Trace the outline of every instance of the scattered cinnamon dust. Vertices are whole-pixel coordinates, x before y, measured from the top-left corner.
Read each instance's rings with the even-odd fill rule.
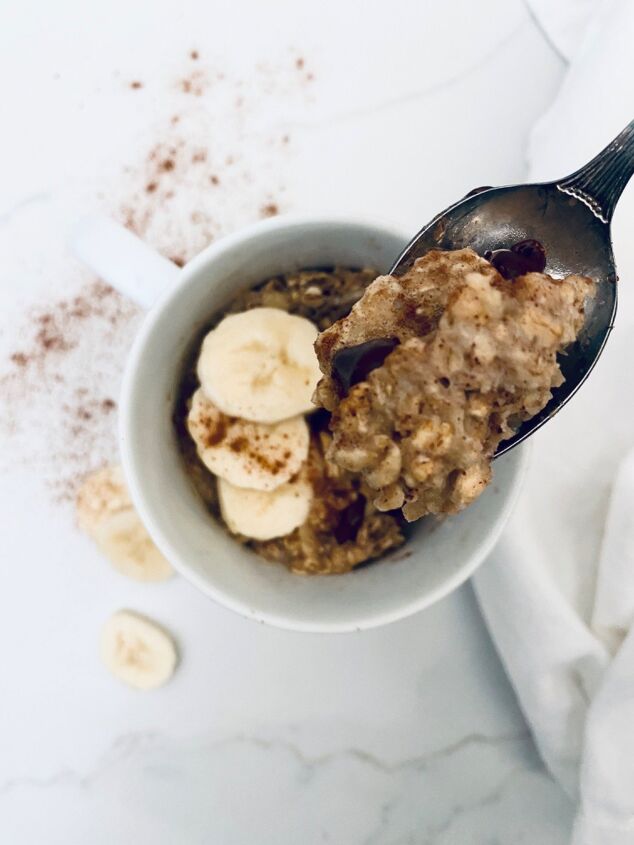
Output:
[[[128,309],[114,289],[100,281],[96,281],[72,298],[60,300],[43,310],[39,309],[30,315],[31,336],[27,343],[27,350],[18,350],[10,355],[10,361],[20,368],[43,366],[53,353],[65,353],[75,348],[78,342],[78,329],[80,323],[96,316],[114,326]]]
[[[282,101],[287,109],[294,98],[299,105],[306,104],[313,73],[306,56],[296,53],[276,66],[265,62],[258,63],[252,75],[242,78],[203,62],[197,47],[187,51],[187,63],[171,85],[182,102],[169,110],[163,129],[158,129],[154,141],[135,163],[125,168],[129,187],[116,211],[124,225],[178,264],[186,262],[211,242],[240,225],[279,214],[283,204],[282,164],[290,138],[288,133],[258,128],[270,122],[269,102]]]
[[[180,266],[216,237],[217,232],[209,213],[202,209],[198,212],[195,228],[191,229],[191,212],[186,216],[182,193],[188,191],[194,180],[209,184],[211,175],[206,174],[208,151],[180,134],[170,125],[164,140],[159,140],[148,150],[144,161],[137,168],[140,179],[133,177],[132,182],[140,182],[139,187],[130,189],[119,210],[120,221],[132,231],[156,247]],[[158,227],[159,239],[153,236]],[[200,177],[195,175],[199,170],[203,170]],[[167,229],[170,233],[167,239],[164,233]],[[190,226],[190,231],[185,231],[186,224]]]
[[[0,429],[9,439],[10,447],[2,457],[3,465],[18,460],[20,464],[32,467],[51,491],[55,500],[62,502],[72,501],[85,473],[103,464],[116,460],[116,413],[120,374],[139,316],[139,310],[104,283],[96,281],[82,286],[75,295],[33,309],[26,315],[24,328],[16,334],[23,339],[4,364],[0,363]]]
[[[297,70],[303,72],[306,66],[306,60],[302,57],[298,57],[295,61],[295,66]],[[314,79],[314,73],[309,71],[303,74],[303,80],[307,82],[312,82]]]
[[[260,215],[262,218],[266,218],[278,215],[279,213],[279,208],[277,204],[272,202],[270,202],[261,207],[260,211]]]
[[[200,97],[205,93],[209,85],[209,81],[204,72],[200,69],[196,69],[191,72],[185,77],[179,80],[178,86],[183,93],[195,96]]]
[[[263,136],[250,130],[248,122],[267,112],[270,97],[302,99],[309,75],[304,57],[294,59],[296,71],[263,65],[251,79],[239,79],[202,63],[198,49],[191,49],[187,55],[191,65],[170,85],[182,102],[166,115],[165,124],[136,164],[121,166],[126,185],[117,202],[120,221],[180,266],[223,232],[260,217],[277,215],[281,205],[274,197],[285,189],[279,181],[281,146],[289,144],[289,136],[272,130]],[[30,310],[14,336],[19,339],[4,362],[0,359],[0,435],[7,434],[9,447],[0,453],[0,469],[17,464],[31,468],[59,501],[70,502],[86,473],[117,460],[116,416],[120,377],[142,312],[101,281],[79,283],[64,280],[76,293]],[[126,84],[135,92],[146,86],[140,79],[133,79]],[[213,94],[219,96],[220,110],[206,101]],[[106,198],[113,193],[100,188],[96,196]]]

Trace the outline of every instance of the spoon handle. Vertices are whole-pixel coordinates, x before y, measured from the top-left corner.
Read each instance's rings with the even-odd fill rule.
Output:
[[[634,121],[632,121],[610,144],[587,164],[568,177],[556,183],[558,189],[584,202],[601,221],[609,225],[617,202],[634,171]]]

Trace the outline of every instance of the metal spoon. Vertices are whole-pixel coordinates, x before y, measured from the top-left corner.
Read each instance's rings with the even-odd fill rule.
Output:
[[[572,397],[586,379],[600,355],[612,328],[617,305],[617,276],[611,242],[610,223],[617,201],[634,171],[634,120],[608,146],[587,164],[569,176],[555,182],[477,189],[438,215],[414,237],[389,271],[397,276],[407,270],[415,260],[431,249],[453,250],[470,247],[481,255],[526,239],[539,240],[546,249],[546,272],[556,278],[577,273],[591,277],[597,284],[596,295],[587,308],[585,325],[576,342],[568,348],[559,363],[566,382],[554,391],[552,398],[542,411],[521,425],[512,438],[501,443],[496,452],[496,457],[508,451],[543,425]]]

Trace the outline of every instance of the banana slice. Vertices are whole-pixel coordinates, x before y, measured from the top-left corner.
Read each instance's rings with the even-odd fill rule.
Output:
[[[110,466],[91,474],[85,481],[77,496],[76,508],[78,525],[96,544],[118,572],[137,581],[148,582],[165,580],[173,574],[173,569],[154,544],[136,513],[129,496],[120,466]]]
[[[102,630],[100,645],[101,657],[105,665],[115,677],[132,687],[143,690],[154,689],[166,683],[173,674],[177,660],[176,647],[170,635],[155,623],[141,615],[128,610],[121,610],[112,615],[105,624]]]
[[[201,460],[211,472],[238,487],[268,491],[276,489],[296,475],[307,458],[309,446],[309,429],[304,417],[299,416],[271,425],[253,422],[226,416],[207,399],[202,390],[198,389],[194,394],[187,422],[189,432],[196,445]]]
[[[89,535],[93,533],[95,527],[112,515],[132,508],[132,503],[126,486],[122,469],[119,465],[105,467],[90,474],[84,481],[77,495],[76,504],[77,521],[80,529]]]
[[[314,346],[318,329],[307,319],[277,309],[261,307],[226,317],[204,338],[197,367],[198,376],[205,395],[225,414],[256,422],[274,423],[315,409],[311,397],[321,376]]]
[[[141,582],[165,580],[173,575],[173,569],[154,544],[133,508],[112,515],[106,520],[95,527],[92,538],[117,571],[126,576]]]
[[[230,531],[252,539],[267,540],[287,535],[305,522],[309,512],[313,495],[312,487],[305,479],[301,478],[283,485],[270,492],[239,488],[222,479],[218,479],[218,492],[222,516]]]

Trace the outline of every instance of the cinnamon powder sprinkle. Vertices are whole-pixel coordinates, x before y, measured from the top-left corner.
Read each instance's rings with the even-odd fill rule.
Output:
[[[112,397],[119,388],[120,373],[140,315],[139,310],[106,284],[96,280],[84,286],[74,295],[33,309],[25,315],[25,327],[15,333],[21,339],[19,348],[12,352],[4,363],[0,360],[0,432],[7,437],[10,447],[0,454],[0,470],[15,465],[32,468],[57,502],[72,502],[77,489],[86,473],[116,459],[116,401]]]
[[[116,396],[125,359],[141,314],[137,308],[100,281],[85,283],[75,295],[53,300],[26,313],[24,328],[17,327],[15,347],[0,364],[0,433],[15,438],[13,446],[0,452],[0,470],[14,461],[30,467],[60,501],[70,501],[86,472],[116,460]],[[197,132],[199,118],[204,126],[203,106],[182,95],[204,96],[211,88],[224,87],[231,119],[243,123],[272,96],[286,96],[286,88],[298,95],[306,84],[305,60],[300,56],[297,67],[263,68],[249,83],[201,63],[198,49],[187,50],[183,58],[199,64],[188,65],[169,84],[182,93],[181,105],[166,113],[164,130],[136,163],[122,162],[122,171],[128,184],[117,202],[119,220],[181,266],[215,237],[241,222],[223,218],[223,195],[257,181],[249,169],[250,149],[239,136],[232,147],[213,144],[213,133]],[[277,215],[280,207],[271,197],[283,187],[265,182],[250,196],[246,194],[244,220]],[[148,84],[135,78],[122,84],[135,92]],[[207,201],[186,200],[198,185]],[[267,147],[281,153],[276,132],[269,137]],[[240,115],[230,104],[242,100]],[[101,200],[109,196],[107,190],[96,194]],[[289,135],[282,135],[282,144],[289,144]],[[190,222],[191,213],[196,211],[196,223]],[[211,185],[219,189],[212,192],[204,188]]]
[[[247,448],[248,444],[248,440],[244,437],[237,437],[232,441],[228,444],[230,449],[237,454],[243,452]]]
[[[261,208],[260,212],[260,216],[264,218],[275,216],[279,214],[279,206],[275,203],[271,202],[266,204]]]
[[[204,94],[208,86],[208,81],[206,76],[201,69],[196,69],[190,73],[187,77],[181,79],[178,86],[183,93],[199,97]]]
[[[33,329],[31,340],[27,342],[27,349],[13,352],[9,357],[10,361],[18,367],[41,366],[45,363],[51,353],[64,353],[74,349],[77,344],[77,330],[80,323],[94,317],[104,319],[114,326],[126,308],[113,288],[99,280],[86,287],[84,291],[72,298],[58,301],[45,310],[39,310],[30,315],[30,324]]]
[[[229,427],[234,418],[229,418],[224,415],[220,415],[215,420],[210,417],[206,417],[201,420],[203,424],[206,435],[204,442],[205,448],[211,448],[221,443],[225,439]]]

